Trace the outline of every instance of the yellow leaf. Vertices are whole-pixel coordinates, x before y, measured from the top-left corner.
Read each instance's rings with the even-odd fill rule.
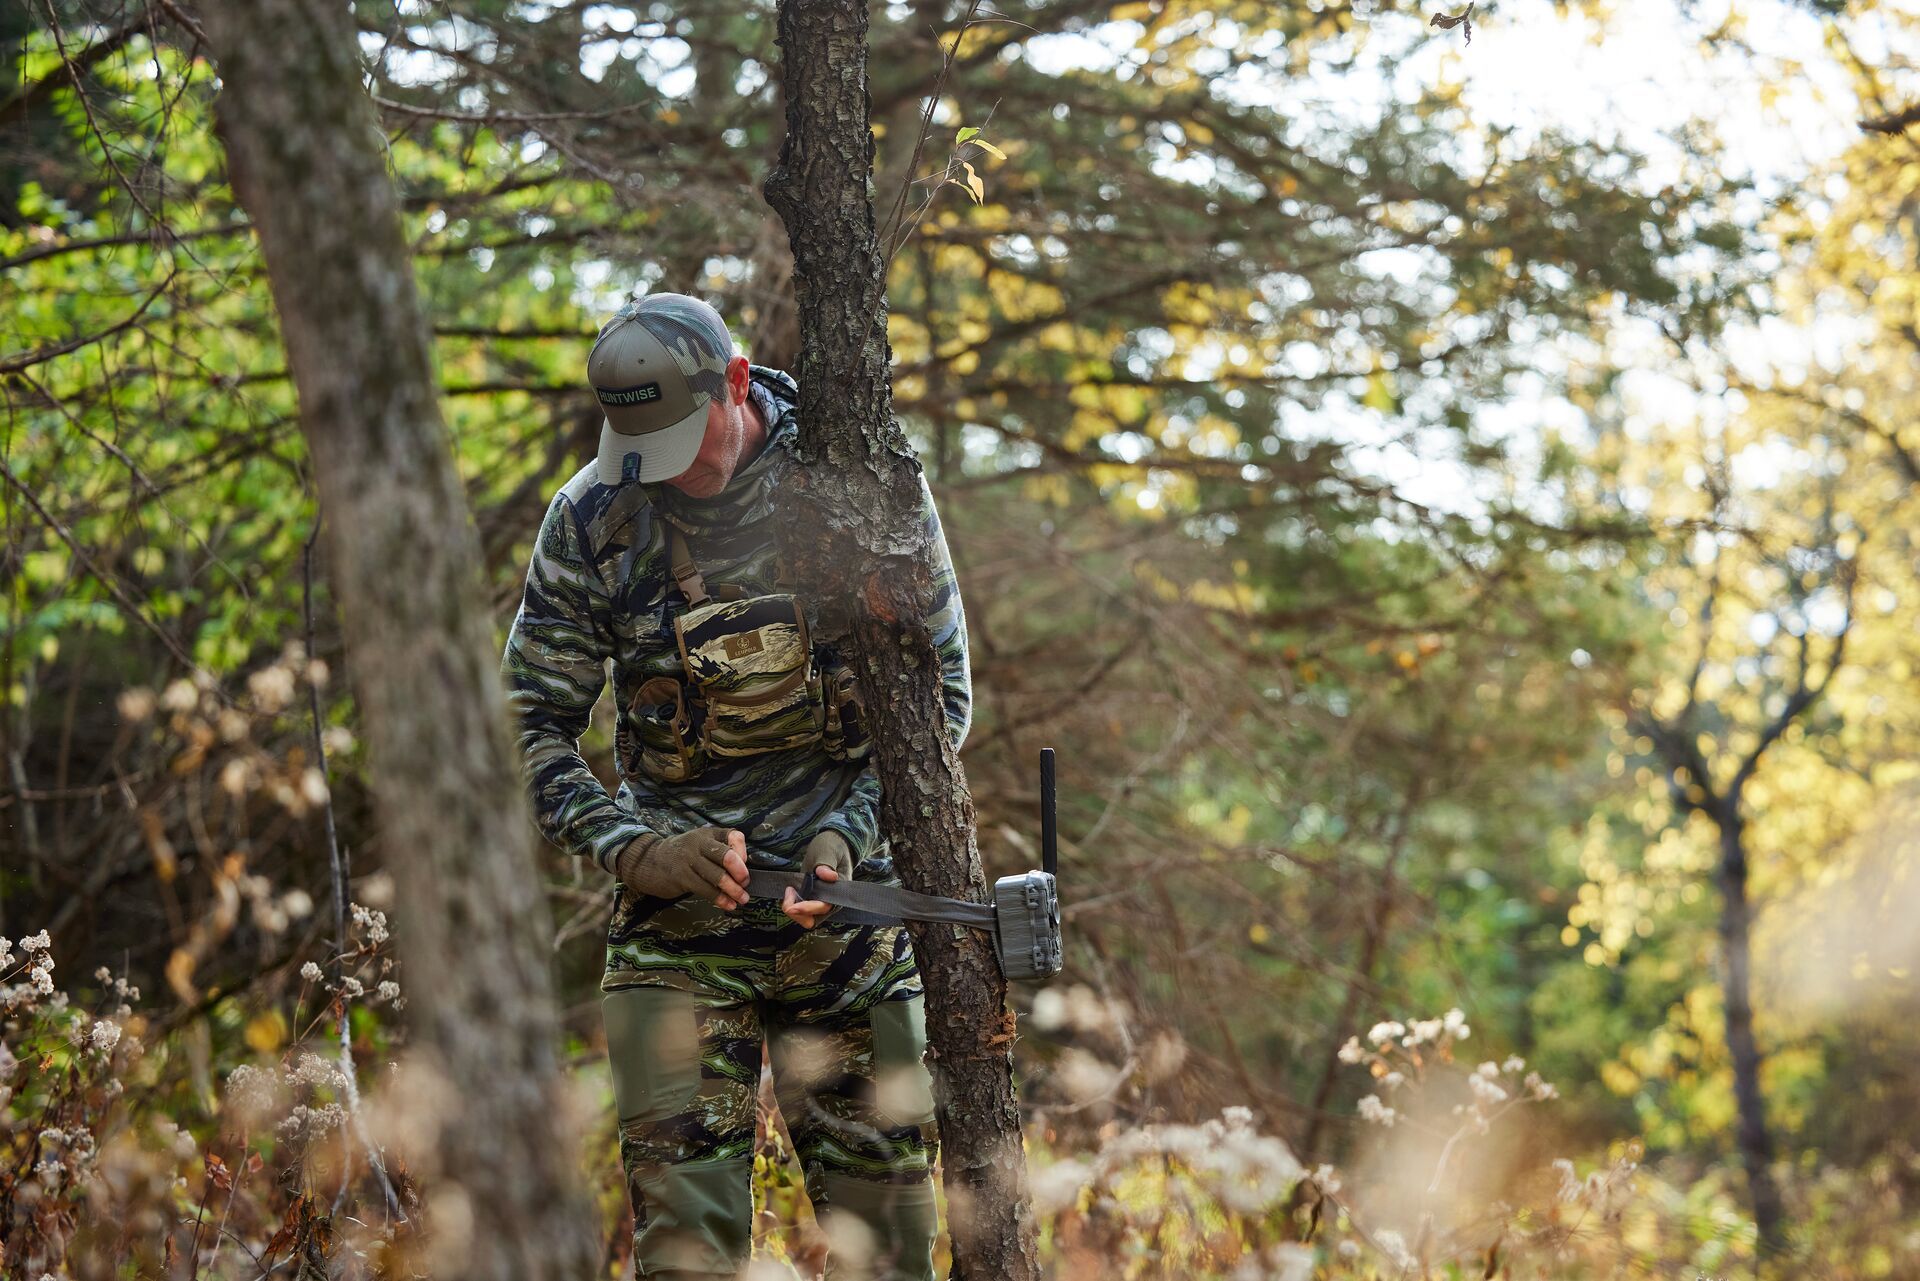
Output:
[[[984,184],[970,163],[964,163],[963,167],[967,176],[967,186],[977,204],[984,202]]]
[[[995,146],[981,139],[977,138],[973,140],[975,146],[999,159],[1006,159],[1005,153]]]
[[[258,1016],[249,1021],[245,1030],[244,1038],[249,1047],[261,1054],[270,1054],[276,1052],[284,1042],[287,1031],[286,1021],[279,1011],[275,1010]]]

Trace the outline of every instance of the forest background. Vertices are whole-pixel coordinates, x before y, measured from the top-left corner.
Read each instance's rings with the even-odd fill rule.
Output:
[[[1920,1275],[1914,820],[1920,812],[1920,433],[1915,430],[1914,12],[1880,4],[1495,4],[1450,27],[1400,5],[1015,1],[875,5],[873,115],[897,407],[927,466],[961,575],[977,702],[965,758],[990,876],[1034,864],[1037,748],[1059,748],[1068,975],[1020,995],[1019,1066],[1045,1254],[1065,1276]],[[389,937],[405,931],[367,781],[343,654],[273,303],[211,121],[217,74],[187,6],[42,0],[7,5],[0,89],[0,513],[5,536],[0,901],[6,1034],[0,1045],[0,1264],[9,1276],[258,1275],[318,1261],[351,1275],[459,1269],[454,1232],[418,1233],[436,1107],[403,1072],[408,981]],[[547,497],[591,454],[600,416],[581,375],[595,325],[636,288],[693,292],[716,303],[756,362],[791,368],[796,341],[784,231],[758,193],[782,130],[770,4],[402,3],[358,6],[367,69],[432,329],[445,410],[504,634]],[[596,988],[609,885],[554,853],[546,864],[565,1026],[611,1273],[628,1262]],[[819,1244],[773,1124],[760,1163],[764,1257],[811,1267]],[[352,863],[336,912],[331,838]],[[611,778],[606,722],[585,744]]]

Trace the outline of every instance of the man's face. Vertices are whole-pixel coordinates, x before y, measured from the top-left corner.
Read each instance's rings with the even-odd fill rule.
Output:
[[[739,464],[749,439],[748,407],[749,363],[745,357],[735,356],[729,363],[727,371],[727,399],[710,402],[705,435],[696,458],[686,471],[663,482],[693,497],[704,498],[717,494],[728,484]]]

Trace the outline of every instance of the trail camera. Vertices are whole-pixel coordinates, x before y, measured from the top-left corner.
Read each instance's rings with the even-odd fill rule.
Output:
[[[1042,869],[999,878],[993,887],[990,904],[918,893],[891,886],[847,880],[819,881],[811,868],[801,872],[751,871],[747,888],[753,896],[780,899],[788,886],[796,889],[801,900],[823,901],[837,907],[832,921],[849,924],[896,924],[906,920],[951,923],[991,932],[999,965],[1009,981],[1040,982],[1057,975],[1063,968],[1062,930],[1057,887],[1058,848],[1054,749],[1044,748],[1041,754],[1041,801]]]

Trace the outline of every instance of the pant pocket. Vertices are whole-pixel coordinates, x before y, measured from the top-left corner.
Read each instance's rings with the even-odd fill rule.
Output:
[[[673,988],[647,986],[618,989],[603,995],[603,1010],[617,1114],[621,1123],[663,1119],[685,1110],[699,1090],[701,1052],[698,1002],[692,994]]]
[[[924,1124],[934,1117],[934,1104],[930,1074],[924,1062],[926,1038],[923,994],[916,994],[905,1000],[884,1000],[873,1007],[870,1015],[876,1108],[883,1118],[901,1126]]]
[[[635,1181],[645,1211],[638,1216],[635,1239],[635,1266],[637,1277],[665,1277],[675,1281],[718,1280],[738,1276],[752,1254],[752,1162],[743,1159],[714,1162],[692,1162],[668,1166]]]

